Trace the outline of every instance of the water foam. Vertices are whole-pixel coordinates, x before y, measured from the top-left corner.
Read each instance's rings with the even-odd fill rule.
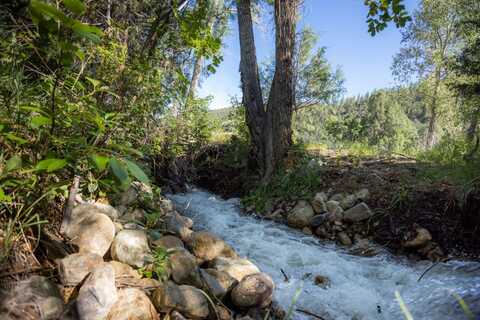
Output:
[[[343,249],[332,244],[326,244],[313,237],[301,233],[270,221],[264,221],[248,216],[241,215],[237,199],[223,200],[203,191],[196,190],[183,194],[170,195],[177,209],[194,220],[197,228],[207,230],[217,235],[233,246],[240,255],[247,257],[264,271],[271,275],[277,286],[274,298],[287,310],[296,291],[302,289],[295,308],[309,311],[328,319],[383,319],[404,319],[394,295],[397,289],[416,320],[423,319],[467,319],[452,293],[458,293],[475,313],[480,315],[480,263],[454,261],[437,265],[418,283],[418,278],[430,264],[429,262],[413,263],[383,253],[374,257],[362,257],[350,255]],[[331,281],[330,288],[323,289],[315,285],[313,279],[316,274],[328,277]],[[304,313],[295,312],[294,319],[309,319]],[[289,278],[287,283],[282,269]]]

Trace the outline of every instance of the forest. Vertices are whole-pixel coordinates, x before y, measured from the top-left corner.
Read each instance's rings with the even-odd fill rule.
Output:
[[[349,80],[341,65],[335,66],[319,31],[307,23],[304,8],[313,3],[318,10],[330,10],[329,5],[310,0],[11,0],[0,3],[0,319],[242,319],[477,319],[480,315],[480,33],[480,3],[476,0],[363,0],[361,28],[373,38],[396,29],[402,38],[388,68],[393,84],[351,96]],[[203,95],[209,77],[226,77],[225,61],[234,49],[237,58],[238,92],[221,109],[213,108],[214,92]],[[262,31],[267,30],[272,36],[266,58]],[[233,36],[239,48],[226,48],[226,41]]]

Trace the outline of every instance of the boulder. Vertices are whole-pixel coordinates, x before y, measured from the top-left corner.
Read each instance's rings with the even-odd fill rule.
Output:
[[[227,295],[238,282],[238,281],[229,275],[225,272],[214,269],[200,269],[200,273],[204,284],[204,288],[207,292],[221,300]]]
[[[18,283],[4,295],[0,299],[0,319],[10,320],[23,319],[55,320],[59,318],[63,311],[64,307],[62,298],[57,287],[46,278],[41,276],[31,276],[31,277]]]
[[[221,305],[216,305],[215,307],[216,311],[216,315],[218,315],[218,320],[233,320],[233,316],[232,314],[233,312],[226,307]],[[284,319],[282,318],[277,318],[280,319]]]
[[[354,206],[357,200],[357,196],[352,194],[348,195],[345,195],[343,199],[339,202],[340,206],[345,210],[350,208]]]
[[[95,253],[103,257],[110,247],[115,236],[115,226],[111,219],[104,214],[96,213],[98,214],[90,214],[82,219],[74,220],[74,224],[71,224],[67,230],[66,235],[74,245],[78,246],[79,252],[86,253]]]
[[[118,261],[113,260],[108,262],[114,269],[116,279],[122,279],[127,278],[140,279],[141,277],[140,273],[129,265]]]
[[[78,221],[90,215],[95,214],[104,214],[110,218],[110,219],[114,220],[118,219],[120,215],[118,211],[113,207],[107,204],[99,203],[92,203],[94,204],[89,203],[85,203],[75,206],[72,210],[71,217],[71,221]]]
[[[79,291],[76,303],[78,315],[80,320],[100,319],[105,319],[107,316],[111,308],[117,300],[117,290],[115,284],[115,272],[113,267],[107,263],[103,263],[94,269],[86,279]]]
[[[75,286],[79,283],[97,266],[103,262],[103,258],[99,255],[94,253],[76,253],[67,256],[64,258],[56,261],[60,279],[61,283],[65,286]]]
[[[266,308],[272,301],[275,286],[272,279],[266,273],[257,273],[246,276],[232,291],[231,294],[232,301],[234,305],[240,308],[250,308],[255,307]]]
[[[201,278],[197,264],[196,259],[191,253],[184,249],[176,249],[169,257],[171,276],[174,282],[180,285],[184,284],[191,285],[198,287],[202,286]]]
[[[327,222],[327,214],[320,214],[316,215],[310,219],[310,227],[314,229],[317,228]]]
[[[281,222],[284,220],[284,216],[285,212],[283,209],[279,208],[265,218],[270,219],[276,222]]]
[[[230,276],[240,282],[244,277],[253,274],[261,272],[257,266],[247,259],[237,258],[229,258],[219,257],[211,262],[211,267],[216,270],[227,273]]]
[[[189,240],[191,236],[193,231],[191,229],[193,225],[193,221],[189,218],[185,217],[174,211],[173,211],[164,216],[163,223],[160,227],[166,230],[166,231],[179,237],[184,241]]]
[[[125,288],[118,291],[118,298],[117,300],[108,313],[107,320],[129,320],[133,319],[138,320],[156,320],[160,319],[158,313],[147,295],[142,290],[135,288]]]
[[[145,223],[146,219],[146,215],[145,210],[144,210],[140,208],[133,208],[135,209],[128,210],[121,216],[121,220],[125,221],[134,222]]]
[[[142,230],[122,230],[116,235],[111,247],[111,253],[112,259],[125,263],[134,267],[143,267],[145,263],[146,259],[149,255],[150,251],[148,244],[148,239],[146,233]]]
[[[191,252],[198,258],[200,262],[211,261],[218,257],[228,257],[233,258],[237,257],[235,251],[227,244],[222,240],[210,233],[203,231],[198,232],[194,232],[191,237],[190,241],[188,242],[188,246]]]
[[[358,200],[364,201],[368,199],[370,195],[370,193],[368,189],[366,188],[364,188],[356,192],[355,196],[356,196]]]
[[[416,234],[415,238],[409,241],[407,241],[402,245],[406,248],[419,248],[423,247],[427,244],[432,240],[432,237],[430,233],[427,229],[420,227],[416,229]]]
[[[135,181],[131,185],[126,191],[121,194],[118,203],[119,206],[123,206],[127,207],[136,202],[141,195],[143,194],[152,195],[153,193],[151,187],[143,183]]]
[[[306,227],[305,226],[302,230],[302,232],[306,235],[313,235],[313,233],[311,229],[312,228]]]
[[[321,238],[329,238],[330,236],[331,235],[327,232],[327,228],[324,226],[320,226],[315,229],[315,235],[316,235]]]
[[[187,320],[187,318],[186,318],[179,312],[175,310],[170,313],[170,319],[175,320]]]
[[[327,211],[326,204],[325,204],[328,199],[328,197],[324,192],[320,192],[315,195],[311,203],[314,210],[316,214],[318,214],[323,213]]]
[[[158,280],[151,278],[138,278],[126,277],[128,278],[123,278],[117,279],[117,282],[125,286],[129,287],[133,287],[144,290],[151,290],[155,288],[160,287],[162,283]]]
[[[345,197],[345,194],[341,193],[337,193],[337,194],[332,195],[329,200],[334,201],[336,201],[340,203]]]
[[[160,239],[153,241],[153,245],[158,247],[162,247],[166,249],[180,248],[184,248],[184,244],[180,238],[173,236],[169,235],[165,235],[165,236],[160,237]]]
[[[337,233],[336,238],[337,236],[338,241],[343,245],[348,246],[352,245],[352,242],[350,238],[347,233],[342,231],[342,232]]]
[[[347,210],[343,213],[344,221],[352,223],[354,223],[362,221],[368,219],[373,216],[373,214],[369,207],[363,202]]]
[[[311,219],[315,214],[315,213],[311,205],[307,202],[302,200],[303,201],[299,201],[289,214],[287,218],[287,222],[289,226],[301,229],[309,225]]]
[[[334,214],[343,213],[343,208],[341,207],[339,202],[334,200],[330,200],[326,202],[327,213]]]
[[[170,281],[164,283],[153,292],[152,299],[153,303],[158,311],[167,313],[173,310],[177,310],[187,317],[194,319],[203,319],[208,317],[209,313],[209,304],[207,299],[201,290],[191,286],[185,285],[181,285],[179,286]]]

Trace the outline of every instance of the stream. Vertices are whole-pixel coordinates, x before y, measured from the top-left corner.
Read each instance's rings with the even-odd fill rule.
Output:
[[[169,195],[177,209],[194,220],[196,228],[212,232],[230,244],[240,255],[248,258],[272,277],[276,285],[275,300],[286,309],[291,305],[295,293],[302,290],[294,308],[312,312],[326,319],[366,320],[375,319],[404,319],[394,292],[398,291],[415,320],[426,319],[438,320],[449,319],[470,319],[462,309],[456,297],[461,297],[476,316],[472,319],[480,319],[480,263],[453,261],[436,265],[418,282],[420,275],[430,266],[431,262],[410,262],[403,258],[394,257],[385,252],[373,257],[362,257],[349,254],[344,248],[331,243],[324,243],[320,240],[274,222],[262,220],[241,214],[238,199],[223,200],[210,193],[194,189],[184,194]],[[324,289],[313,284],[315,275],[327,276],[331,282],[330,287]],[[293,319],[315,319],[302,312],[294,312]],[[289,277],[288,283],[281,269]]]

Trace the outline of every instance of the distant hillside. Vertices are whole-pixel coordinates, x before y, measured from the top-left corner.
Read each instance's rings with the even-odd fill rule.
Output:
[[[225,108],[209,110],[209,113],[214,116],[218,118],[220,121],[225,120],[232,109],[232,107],[229,107]]]

